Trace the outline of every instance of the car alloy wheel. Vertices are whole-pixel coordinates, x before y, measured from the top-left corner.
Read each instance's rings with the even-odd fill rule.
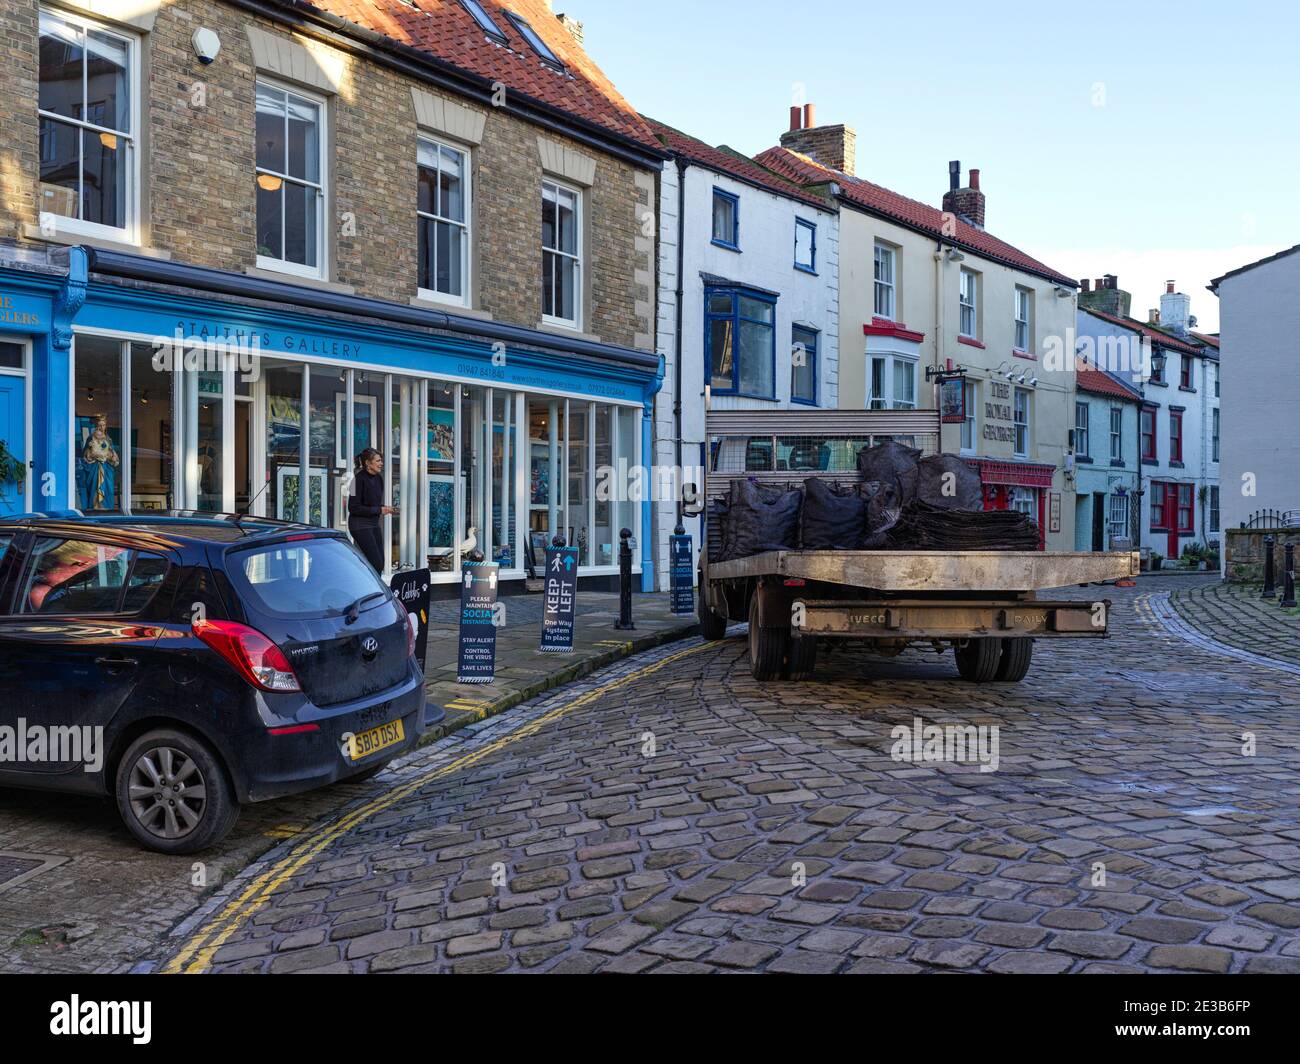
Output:
[[[128,795],[132,812],[141,826],[151,834],[166,840],[178,840],[190,834],[202,821],[208,798],[205,780],[197,762],[181,750],[168,746],[156,746],[142,751],[132,767],[128,785]]]

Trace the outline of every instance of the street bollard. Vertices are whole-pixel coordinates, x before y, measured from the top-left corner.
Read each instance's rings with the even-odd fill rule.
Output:
[[[632,550],[630,544],[631,531],[625,528],[620,531],[619,572],[620,590],[619,619],[614,627],[619,630],[633,630],[635,626],[632,620]]]
[[[1264,552],[1264,584],[1261,598],[1268,599],[1275,597],[1274,554],[1275,539],[1271,536],[1265,536],[1263,540]]]
[[[1297,604],[1295,594],[1294,554],[1295,546],[1293,542],[1288,542],[1284,549],[1284,590],[1280,605],[1285,608],[1294,608]]]

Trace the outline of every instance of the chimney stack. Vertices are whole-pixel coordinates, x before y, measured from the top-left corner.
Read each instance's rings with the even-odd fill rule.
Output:
[[[1082,290],[1077,298],[1080,309],[1095,310],[1117,317],[1128,317],[1131,309],[1131,295],[1119,288],[1117,275],[1107,274],[1095,280],[1090,291],[1086,278],[1081,284]]]
[[[584,41],[584,32],[583,23],[575,18],[564,13],[560,13],[556,17],[562,26],[566,29],[579,45],[583,45]]]
[[[801,116],[799,107],[790,107],[790,130],[781,134],[780,143],[782,147],[808,156],[827,168],[854,176],[856,163],[856,132],[852,127],[840,124],[817,127],[815,106],[810,102],[803,107]]]
[[[1190,296],[1177,291],[1175,281],[1169,280],[1166,285],[1166,292],[1160,296],[1159,320],[1164,327],[1185,335],[1191,327],[1190,304]]]
[[[950,189],[943,197],[942,206],[944,211],[955,214],[976,228],[983,229],[985,222],[985,196],[979,186],[979,169],[970,169],[970,182],[966,187],[960,187],[960,161],[953,161],[949,163]]]

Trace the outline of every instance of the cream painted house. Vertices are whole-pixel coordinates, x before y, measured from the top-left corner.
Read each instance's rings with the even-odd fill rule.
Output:
[[[1073,342],[1077,283],[984,230],[985,197],[979,186],[979,170],[970,170],[969,184],[961,187],[959,163],[950,165],[950,186],[940,209],[894,193],[855,175],[855,135],[849,126],[814,126],[811,107],[791,109],[791,129],[756,161],[794,182],[827,192],[840,207],[839,312],[839,405],[843,408],[934,408],[939,404],[938,385],[927,377],[927,370],[964,368],[964,422],[943,425],[942,450],[966,455],[981,469],[986,509],[1020,509],[1038,520],[1048,549],[1074,549],[1074,474],[1070,443],[1076,389]]]

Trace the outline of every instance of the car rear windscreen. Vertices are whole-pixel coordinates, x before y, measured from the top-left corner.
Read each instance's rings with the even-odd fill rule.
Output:
[[[342,613],[359,600],[387,590],[365,558],[347,542],[336,538],[313,538],[269,545],[228,555],[228,567],[235,581],[259,609],[281,616],[317,616]]]

